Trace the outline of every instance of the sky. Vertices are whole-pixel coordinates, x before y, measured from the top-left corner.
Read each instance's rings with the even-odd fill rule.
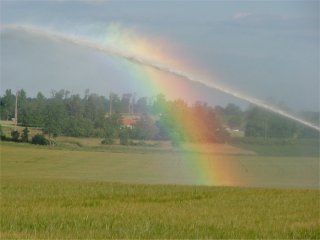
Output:
[[[162,73],[152,74],[146,77],[143,67],[92,49],[22,31],[17,31],[4,27],[11,25],[25,25],[62,33],[93,41],[99,44],[108,44],[113,47],[147,58],[178,70],[189,72],[195,77],[203,78],[252,97],[278,105],[284,105],[294,111],[308,110],[319,111],[319,1],[313,1],[103,1],[99,0],[73,1],[5,1],[1,0],[1,95],[7,89],[17,90],[23,88],[29,96],[34,96],[40,91],[49,97],[51,90],[67,89],[74,93],[84,94],[86,88],[92,92],[107,96],[111,92],[119,93],[134,92],[139,96],[152,96],[162,92],[170,98],[182,98],[188,102],[199,100],[214,105],[226,105],[229,101],[246,107],[246,103],[221,92]],[[163,83],[149,84],[154,76]]]

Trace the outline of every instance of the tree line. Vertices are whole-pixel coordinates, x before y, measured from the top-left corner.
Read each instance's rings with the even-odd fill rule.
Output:
[[[128,139],[150,140],[170,140],[174,143],[184,141],[224,142],[228,140],[230,131],[235,130],[243,130],[246,137],[275,138],[319,138],[319,133],[315,130],[310,129],[283,117],[254,106],[244,111],[235,104],[229,104],[225,107],[218,106],[212,107],[205,103],[197,101],[191,105],[182,100],[167,100],[164,94],[159,94],[151,100],[145,96],[135,100],[133,94],[124,94],[120,96],[116,94],[110,94],[109,98],[86,91],[83,97],[78,94],[70,94],[68,90],[52,91],[51,97],[47,98],[40,92],[34,97],[27,97],[25,90],[20,90],[18,96],[18,125],[29,127],[40,127],[51,138],[61,135],[79,137],[102,137],[105,144],[112,143],[114,138],[120,138],[124,144],[128,143]],[[14,118],[16,95],[10,90],[6,90],[5,94],[0,97],[0,108],[1,120],[9,120]],[[139,116],[133,126],[125,126],[122,120],[128,113],[135,116]],[[319,113],[312,113],[308,112],[308,120],[319,123]]]

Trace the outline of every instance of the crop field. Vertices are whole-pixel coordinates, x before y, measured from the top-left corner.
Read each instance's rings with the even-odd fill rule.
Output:
[[[196,149],[200,152],[189,153],[194,155],[201,154],[203,158],[217,166],[219,171],[225,171],[234,174],[231,179],[227,174],[220,174],[220,178],[207,186],[200,186],[192,170],[195,166],[186,164],[180,150],[170,147],[165,143],[155,146],[101,146],[92,139],[83,140],[80,144],[74,139],[63,138],[55,148],[34,146],[29,144],[1,143],[1,238],[94,238],[278,238],[307,238],[320,239],[319,155],[290,156],[288,148],[284,149],[288,154],[281,153],[268,155],[228,145],[203,145],[195,147],[186,145],[186,148]]]

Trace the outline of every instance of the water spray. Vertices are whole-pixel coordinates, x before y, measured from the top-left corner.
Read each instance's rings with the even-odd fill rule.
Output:
[[[176,76],[192,82],[199,83],[209,88],[214,89],[229,95],[245,101],[262,108],[280,115],[287,118],[295,121],[308,127],[316,130],[320,132],[320,127],[314,124],[293,115],[283,110],[271,105],[264,102],[259,99],[248,96],[231,89],[203,79],[199,79],[190,74],[186,72],[171,68],[168,66],[143,58],[139,56],[133,55],[104,45],[81,37],[66,34],[37,27],[24,25],[4,25],[0,29],[9,29],[19,31],[24,31],[32,34],[41,36],[43,37],[56,39],[74,44],[83,47],[89,48],[111,55],[125,59],[136,64],[137,64],[153,68]]]

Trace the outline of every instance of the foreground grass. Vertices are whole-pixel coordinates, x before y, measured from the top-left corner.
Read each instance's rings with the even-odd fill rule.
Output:
[[[66,146],[54,148],[34,146],[28,144],[0,143],[1,161],[1,211],[0,233],[2,239],[48,238],[53,239],[71,238],[77,239],[126,238],[195,238],[199,239],[210,238],[229,238],[320,239],[320,220],[319,157],[275,157],[254,155],[249,152],[226,146],[203,146],[200,153],[208,162],[213,163],[215,173],[220,174],[218,185],[225,185],[229,184],[256,187],[266,186],[270,189],[253,188],[185,186],[164,185],[170,183],[195,185],[197,179],[193,169],[198,164],[188,165],[178,150],[158,147],[86,146]],[[136,184],[138,183],[151,183],[155,185]],[[298,187],[315,189],[293,189]],[[228,182],[231,175],[233,182]],[[282,189],[271,189],[278,186]]]
[[[2,179],[1,190],[1,237],[5,239],[11,238],[154,238],[295,238],[320,238],[319,209],[319,190],[290,190],[256,189],[221,187],[197,187],[154,185],[136,185],[81,181],[8,178]]]

